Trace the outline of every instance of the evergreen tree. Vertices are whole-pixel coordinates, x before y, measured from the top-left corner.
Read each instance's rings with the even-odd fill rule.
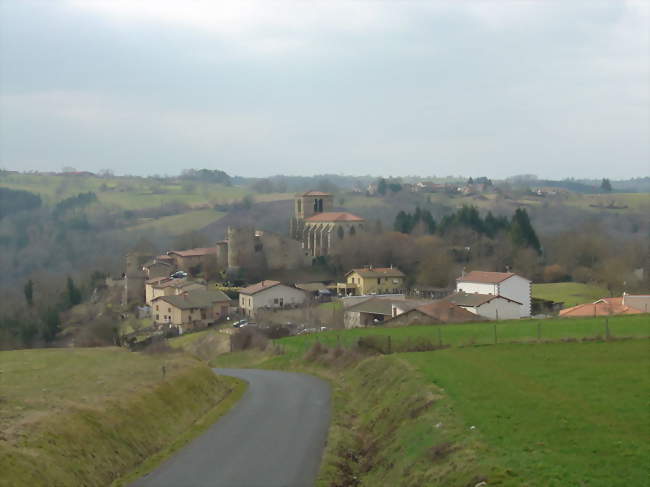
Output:
[[[67,280],[66,299],[68,307],[75,306],[81,302],[81,292],[76,286],[72,278],[68,276]]]
[[[541,247],[537,236],[533,228],[526,210],[521,208],[518,208],[512,218],[510,229],[510,234],[513,244],[519,247],[530,247],[539,253],[541,253]]]
[[[605,191],[606,192],[611,192],[612,190],[612,188],[610,180],[607,178],[603,178],[601,184],[601,190]]]
[[[387,190],[387,183],[385,179],[381,177],[378,181],[377,188],[377,192],[381,195],[385,195]]]
[[[61,322],[59,314],[57,310],[53,308],[48,308],[48,310],[43,314],[42,319],[44,326],[42,333],[43,339],[47,342],[52,342],[60,330]]]
[[[28,280],[24,287],[24,293],[27,304],[29,307],[33,306],[33,282],[30,278],[30,280]]]

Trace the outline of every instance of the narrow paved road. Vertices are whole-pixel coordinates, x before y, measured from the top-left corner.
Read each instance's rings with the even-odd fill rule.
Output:
[[[330,420],[330,388],[326,382],[308,375],[275,371],[247,369],[214,369],[217,373],[237,377],[248,382],[249,386],[241,400],[225,415],[200,436],[180,450],[152,472],[134,483],[132,487],[290,487],[305,487],[313,485],[319,466]]]

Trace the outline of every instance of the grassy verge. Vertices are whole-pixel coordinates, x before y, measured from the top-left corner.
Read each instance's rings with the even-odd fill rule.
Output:
[[[647,459],[650,449],[644,436],[650,428],[647,412],[647,399],[650,388],[648,338],[611,341],[506,344],[452,347],[442,350],[368,357],[351,347],[337,347],[336,339],[324,340],[325,334],[319,334],[320,342],[311,341],[306,352],[301,344],[305,337],[293,337],[278,341],[287,351],[280,356],[258,351],[222,355],[212,362],[219,366],[250,366],[308,372],[329,380],[333,386],[332,422],[318,482],[319,487],[353,485],[366,486],[475,485],[482,482],[500,486],[541,485],[588,485],[592,486],[643,485],[647,476]],[[647,329],[648,316],[622,318],[619,327]],[[425,326],[385,330],[394,334],[423,332]],[[563,320],[570,327],[584,320]]]
[[[558,283],[532,284],[532,297],[559,302],[563,302],[565,307],[570,307],[591,302],[609,295],[607,289],[597,285],[571,282]]]
[[[61,349],[0,352],[0,377],[2,381],[0,396],[0,485],[107,485],[140,465],[152,455],[158,455],[199,431],[213,415],[220,414],[242,387],[228,378],[216,376],[205,364],[184,354],[147,355],[115,349]]]

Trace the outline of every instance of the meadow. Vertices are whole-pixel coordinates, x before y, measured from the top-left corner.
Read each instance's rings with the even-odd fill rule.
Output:
[[[434,352],[398,355],[422,372],[426,380],[445,390],[467,428],[473,426],[501,463],[508,466],[515,485],[538,485],[555,486],[578,485],[622,486],[643,485],[648,481],[647,460],[650,456],[647,434],[650,429],[650,417],[647,413],[647,399],[650,393],[650,357],[647,339],[617,342],[537,344],[470,348],[457,348]]]
[[[650,337],[650,314],[634,315],[591,318],[559,318],[539,320],[513,320],[507,321],[427,326],[414,326],[395,328],[381,326],[343,330],[336,330],[285,338],[276,341],[289,355],[297,356],[305,352],[316,342],[332,347],[338,346],[353,347],[361,337],[375,337],[380,343],[383,351],[399,351],[415,347],[419,344],[452,347],[482,345],[492,345],[501,343],[595,339],[608,337]]]
[[[585,303],[589,303],[609,295],[607,289],[601,286],[593,284],[587,284],[572,282],[563,282],[559,283],[545,283],[532,285],[532,297],[557,302],[563,302],[565,308]]]

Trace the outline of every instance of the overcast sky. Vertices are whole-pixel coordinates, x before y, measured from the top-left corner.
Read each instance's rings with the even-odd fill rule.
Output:
[[[59,170],[64,166],[93,171],[111,167],[118,174],[176,174],[187,168],[220,168],[231,174],[260,177],[274,174],[485,175],[498,178],[527,172],[550,178],[579,177],[619,177],[650,176],[649,39],[649,3],[645,1],[444,2],[370,1],[282,2],[125,0],[39,2],[0,0],[0,168],[23,170]]]

